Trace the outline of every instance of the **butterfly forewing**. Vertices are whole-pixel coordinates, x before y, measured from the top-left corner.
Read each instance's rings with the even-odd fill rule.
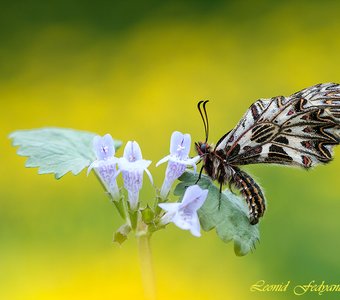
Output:
[[[289,97],[280,96],[269,99],[262,99],[257,101],[252,105],[238,124],[229,134],[218,142],[215,150],[225,150],[229,163],[235,165],[242,165],[260,163],[270,163],[301,166],[305,168],[311,167],[319,163],[326,163],[331,160],[333,147],[339,144],[340,140],[340,85],[331,83],[316,85],[296,93]]]

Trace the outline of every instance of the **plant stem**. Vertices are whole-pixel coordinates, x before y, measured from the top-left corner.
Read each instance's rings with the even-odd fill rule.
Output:
[[[139,255],[141,271],[143,285],[145,297],[145,299],[150,300],[155,300],[156,298],[155,281],[152,260],[152,255],[150,245],[150,234],[141,232],[137,237],[139,251]]]

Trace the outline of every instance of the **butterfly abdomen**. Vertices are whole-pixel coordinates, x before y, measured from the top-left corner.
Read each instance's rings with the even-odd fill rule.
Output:
[[[265,199],[261,189],[258,184],[254,181],[252,177],[245,172],[237,168],[232,178],[231,184],[232,183],[239,189],[241,193],[244,197],[248,205],[249,211],[249,215],[250,223],[253,225],[258,224],[259,218],[263,216],[266,207],[265,204]]]

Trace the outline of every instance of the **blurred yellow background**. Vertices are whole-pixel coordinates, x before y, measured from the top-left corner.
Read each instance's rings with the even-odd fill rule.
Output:
[[[215,142],[236,124],[250,104],[257,99],[290,94],[319,82],[340,82],[340,25],[338,1],[128,1],[60,1],[11,1],[2,3],[0,13],[0,125],[1,129],[0,262],[0,299],[8,300],[71,299],[143,299],[135,239],[131,238],[121,247],[112,244],[112,233],[122,223],[94,176],[86,177],[85,171],[76,177],[69,174],[58,181],[51,175],[37,176],[37,169],[24,169],[25,159],[16,155],[7,135],[13,130],[49,126],[67,127],[91,131],[101,134],[110,133],[121,141],[138,140],[145,158],[154,161],[150,168],[157,186],[161,186],[165,166],[155,169],[155,163],[168,153],[170,134],[175,130],[190,133],[194,141],[204,139],[203,126],[196,108],[197,100],[210,99],[208,110],[211,128],[210,141]],[[340,284],[339,186],[340,150],[338,146],[333,163],[307,172],[299,169],[260,165],[245,168],[263,185],[268,203],[268,210],[261,224],[261,242],[253,253],[241,258],[234,255],[232,245],[221,242],[212,231],[198,239],[172,225],[153,236],[152,244],[159,299],[291,299],[296,297],[291,290],[285,293],[271,293],[249,292],[250,286],[259,280],[275,283],[307,284],[312,281]],[[150,182],[145,178],[143,199],[153,194]],[[326,293],[327,299],[337,299],[340,293]],[[318,298],[315,293],[308,293],[308,299]]]

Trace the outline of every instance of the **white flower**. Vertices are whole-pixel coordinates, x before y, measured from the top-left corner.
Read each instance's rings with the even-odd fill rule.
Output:
[[[202,190],[197,184],[192,186],[188,187],[184,195],[181,203],[162,203],[158,205],[167,213],[162,217],[161,222],[165,224],[172,222],[181,229],[185,230],[189,230],[195,236],[200,237],[200,225],[197,213],[197,211],[203,204],[208,194],[208,190]]]
[[[117,162],[118,160],[115,156],[114,158],[115,152],[114,142],[110,134],[107,134],[102,137],[98,135],[94,137],[93,142],[93,149],[96,155],[96,161],[92,162],[88,169],[87,175],[93,168],[102,182],[106,189],[111,195],[115,199],[119,198],[119,190],[117,185],[116,178],[119,173],[116,168]]]
[[[175,180],[183,174],[187,166],[192,166],[196,173],[196,164],[199,159],[199,155],[193,158],[189,158],[190,147],[191,143],[191,138],[190,134],[183,134],[180,132],[176,131],[171,135],[170,148],[170,155],[168,155],[159,161],[156,165],[156,167],[164,162],[168,161],[168,165],[166,171],[165,178],[161,190],[160,194],[163,199],[167,197],[172,185]]]
[[[128,197],[130,204],[131,209],[136,209],[137,207],[139,196],[139,192],[142,186],[143,182],[143,172],[145,171],[149,177],[152,184],[152,176],[147,168],[151,163],[151,161],[142,159],[142,155],[141,150],[137,142],[133,141],[129,141],[126,145],[124,150],[124,154],[122,158],[119,158],[118,164],[123,176],[124,184],[125,189],[128,191]]]

